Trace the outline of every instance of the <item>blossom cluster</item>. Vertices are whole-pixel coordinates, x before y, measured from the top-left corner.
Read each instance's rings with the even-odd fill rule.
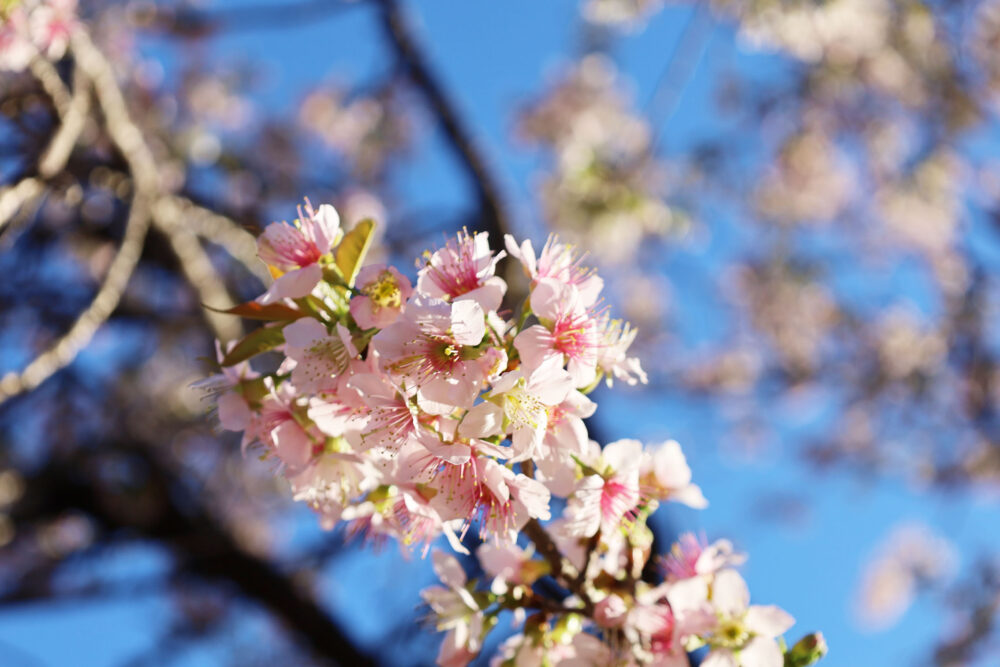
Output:
[[[646,237],[671,233],[684,225],[683,215],[666,204],[666,168],[654,155],[652,130],[647,121],[635,113],[627,96],[620,90],[622,81],[613,63],[603,55],[589,54],[552,86],[543,97],[524,110],[518,121],[521,136],[552,154],[552,166],[541,185],[541,195],[546,217],[552,224],[605,261],[622,262],[633,255]]]
[[[34,57],[41,57],[56,60],[62,57],[68,45],[70,35],[76,23],[76,0],[15,0],[10,3],[0,1],[0,71],[23,71]]]
[[[540,250],[506,236],[506,251],[493,252],[487,234],[462,231],[438,249],[424,253],[414,281],[390,265],[362,265],[375,228],[368,219],[345,231],[333,206],[312,207],[307,200],[294,223],[271,223],[258,240],[258,253],[276,279],[260,298],[230,311],[268,323],[220,353],[221,372],[207,382],[214,390],[222,427],[244,433],[244,446],[257,446],[278,464],[298,500],[309,504],[327,529],[344,521],[349,532],[428,549],[443,534],[455,552],[470,554],[466,544],[475,534],[483,544],[475,553],[492,580],[488,590],[477,590],[454,557],[436,550],[432,559],[443,584],[423,593],[445,635],[439,663],[464,664],[476,656],[502,611],[513,611],[525,629],[504,645],[499,660],[527,664],[582,659],[588,664],[680,664],[687,650],[708,644],[714,664],[783,665],[783,646],[775,639],[791,626],[791,617],[775,608],[748,607],[746,587],[731,567],[741,561],[728,544],[686,539],[665,562],[662,585],[643,585],[640,575],[651,556],[652,535],[645,522],[661,501],[677,501],[699,509],[707,504],[676,441],[647,448],[636,440],[619,440],[603,447],[589,439],[584,422],[597,408],[587,394],[602,382],[646,382],[640,363],[627,352],[636,330],[612,317],[601,299],[603,280],[570,247],[551,237]],[[506,256],[519,263],[530,286],[522,303],[508,312],[508,283],[497,274],[497,263]],[[531,586],[546,575],[568,591],[562,599],[541,596]],[[273,372],[249,368],[249,358],[271,350],[280,353]],[[535,547],[518,546],[519,535],[530,539]]]

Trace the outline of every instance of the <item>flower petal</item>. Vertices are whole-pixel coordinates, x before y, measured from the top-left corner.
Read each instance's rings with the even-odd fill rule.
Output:
[[[745,618],[745,622],[748,628],[757,634],[769,638],[778,637],[794,625],[795,621],[792,616],[777,606],[769,605],[753,605],[748,610]]]

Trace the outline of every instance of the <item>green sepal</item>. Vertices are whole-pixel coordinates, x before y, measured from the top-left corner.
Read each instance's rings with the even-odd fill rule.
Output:
[[[220,363],[225,368],[247,360],[252,357],[275,348],[284,343],[284,336],[280,327],[262,327],[253,331],[237,343],[225,356]]]

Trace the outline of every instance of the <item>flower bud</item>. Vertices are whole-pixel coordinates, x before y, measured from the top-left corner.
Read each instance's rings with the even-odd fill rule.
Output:
[[[612,593],[595,604],[594,619],[601,627],[608,628],[614,628],[622,626],[625,622],[628,610],[627,605],[621,597]]]
[[[821,632],[817,632],[805,636],[798,641],[787,653],[785,657],[785,663],[786,667],[807,667],[817,662],[827,654],[828,648],[824,637]]]

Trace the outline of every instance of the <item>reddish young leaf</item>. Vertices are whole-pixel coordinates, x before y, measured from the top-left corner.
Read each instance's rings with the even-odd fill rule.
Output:
[[[288,322],[296,320],[306,315],[297,309],[281,303],[263,304],[254,301],[250,301],[227,309],[218,309],[205,305],[208,309],[217,312],[235,315],[248,319],[268,321],[279,321]]]

